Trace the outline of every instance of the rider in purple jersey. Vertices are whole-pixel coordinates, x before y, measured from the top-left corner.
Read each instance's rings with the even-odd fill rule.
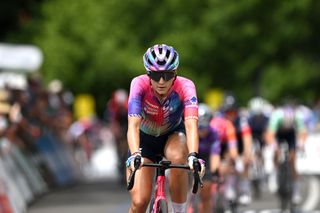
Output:
[[[133,79],[131,83],[128,105],[128,130],[127,134],[128,144],[131,156],[127,159],[127,176],[134,168],[134,159],[142,158],[141,165],[145,162],[154,162],[160,154],[175,164],[183,164],[188,163],[192,170],[195,162],[201,163],[201,170],[200,175],[202,177],[205,169],[203,160],[198,159],[198,148],[199,144],[198,129],[198,104],[195,85],[191,80],[176,75],[179,62],[179,56],[172,46],[163,45],[155,45],[149,48],[144,55],[143,59],[147,74],[138,76]],[[136,172],[134,188],[130,191],[132,202],[128,213],[137,212],[145,212],[151,197],[154,172],[154,168],[146,167],[142,167]],[[187,172],[183,170],[174,169],[170,171],[169,184],[171,200],[174,212],[185,212],[188,188],[188,176]]]
[[[213,114],[212,109],[208,105],[201,103],[199,106],[198,114],[199,118],[198,124],[199,128],[199,157],[207,162],[208,162],[203,180],[204,187],[200,191],[200,195],[199,212],[212,212],[213,207],[212,198],[212,188],[213,184],[217,184],[211,180],[217,179],[219,174],[218,171],[220,165],[220,161],[221,143],[217,130],[210,126],[210,121],[212,120]]]

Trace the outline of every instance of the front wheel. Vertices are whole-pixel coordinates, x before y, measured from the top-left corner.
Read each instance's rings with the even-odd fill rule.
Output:
[[[163,200],[159,200],[158,203],[158,207],[156,211],[156,213],[168,213],[168,206],[166,200],[162,199]]]

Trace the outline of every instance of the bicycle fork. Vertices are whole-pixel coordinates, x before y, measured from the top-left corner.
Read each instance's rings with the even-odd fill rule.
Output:
[[[160,202],[161,200],[165,200],[168,207],[168,205],[165,192],[165,185],[166,177],[161,175],[159,176],[157,176],[157,181],[156,188],[155,199],[153,205],[153,210],[157,210],[159,207]]]

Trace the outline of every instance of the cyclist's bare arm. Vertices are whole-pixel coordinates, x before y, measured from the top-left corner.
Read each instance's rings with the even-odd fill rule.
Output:
[[[133,116],[129,116],[128,119],[128,126],[127,137],[129,149],[131,153],[134,153],[139,151],[140,140],[139,135],[139,129],[141,121],[141,117]]]
[[[237,140],[236,135],[236,131],[234,125],[229,121],[227,121],[227,127],[226,133],[227,135],[228,147],[231,159],[234,160],[236,160],[238,156]]]
[[[243,137],[244,150],[244,154],[245,156],[249,156],[251,155],[252,143],[252,135],[250,134],[245,134]]]
[[[219,167],[220,163],[220,155],[218,154],[211,154],[210,157],[210,171],[212,172],[216,171]]]
[[[196,152],[198,152],[199,143],[198,126],[198,120],[193,118],[190,118],[185,120],[185,125],[187,141],[187,145],[188,147],[189,153]]]

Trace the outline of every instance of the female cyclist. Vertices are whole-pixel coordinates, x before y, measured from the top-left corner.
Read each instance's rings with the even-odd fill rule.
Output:
[[[200,202],[198,207],[200,213],[211,213],[213,208],[212,197],[212,184],[217,184],[212,182],[215,178],[217,181],[218,175],[218,169],[220,164],[220,160],[221,144],[217,130],[210,126],[210,121],[212,120],[213,114],[212,110],[208,105],[201,103],[199,106],[198,114],[199,118],[198,124],[199,128],[199,157],[207,162],[208,162],[207,170],[204,175],[203,180],[204,187],[200,191]]]
[[[194,159],[201,163],[201,177],[205,171],[204,162],[198,159],[198,148],[199,144],[198,131],[198,104],[195,85],[191,80],[183,77],[177,76],[177,70],[179,63],[179,56],[173,47],[163,44],[158,44],[149,48],[143,56],[143,60],[147,73],[134,78],[131,83],[128,105],[128,129],[127,136],[128,144],[131,156],[127,159],[127,176],[134,167],[134,160],[137,156],[142,157],[141,165],[145,162],[156,162],[156,155],[162,155],[173,163],[180,164],[188,163],[192,170]],[[137,172],[133,189],[130,191],[132,203],[129,212],[145,212],[151,197],[154,169],[149,167],[141,167]],[[169,188],[174,212],[186,212],[186,204],[188,188],[188,176],[186,171],[172,169],[170,173],[169,182]]]

